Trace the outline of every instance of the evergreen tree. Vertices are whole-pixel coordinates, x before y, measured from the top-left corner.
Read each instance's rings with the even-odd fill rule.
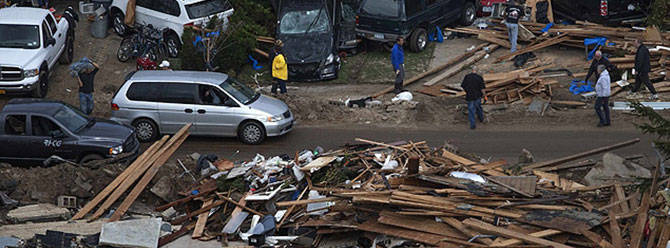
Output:
[[[634,124],[644,133],[656,136],[654,143],[655,148],[664,156],[664,160],[670,158],[670,121],[665,118],[651,108],[643,105],[640,102],[634,101],[629,104],[633,109],[633,113],[638,115],[638,117],[645,118],[649,121],[641,124]]]

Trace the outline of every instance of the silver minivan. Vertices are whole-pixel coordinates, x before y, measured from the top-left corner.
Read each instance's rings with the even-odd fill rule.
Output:
[[[292,131],[294,119],[291,112],[285,103],[277,99],[260,94],[226,74],[211,72],[185,71],[137,71],[128,75],[125,82],[114,95],[111,105],[112,111],[112,120],[131,125],[135,128],[138,139],[143,142],[155,140],[160,134],[175,134],[184,124],[193,123],[190,133],[194,135],[236,137],[248,144],[259,144],[268,136],[280,136]]]

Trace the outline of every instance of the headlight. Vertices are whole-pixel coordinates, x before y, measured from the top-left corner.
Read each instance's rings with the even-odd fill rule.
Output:
[[[326,62],[325,64],[327,65],[333,63],[334,59],[335,61],[335,56],[332,54],[331,54],[327,57]]]
[[[24,78],[29,78],[34,77],[39,75],[39,69],[34,69],[30,70],[24,70],[23,72]]]
[[[278,122],[283,120],[284,119],[283,115],[279,114],[281,115],[271,116],[273,117],[267,117],[267,121],[270,122]]]
[[[110,148],[109,150],[109,154],[112,155],[117,155],[122,153],[123,151],[123,146],[118,146],[116,147]]]

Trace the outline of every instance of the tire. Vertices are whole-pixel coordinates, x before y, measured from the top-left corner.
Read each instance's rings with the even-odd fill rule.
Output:
[[[171,33],[166,37],[165,42],[167,49],[167,55],[171,58],[175,58],[178,56],[179,50],[181,47],[181,42],[178,36],[173,33]]]
[[[129,33],[129,27],[125,25],[124,20],[126,19],[125,18],[124,14],[120,11],[116,11],[113,17],[112,22],[112,27],[115,33],[120,36],[123,37],[127,36]]]
[[[381,46],[384,51],[388,52],[392,52],[392,51],[394,44],[395,43],[389,42],[384,42],[386,43],[381,43]]]
[[[35,98],[45,98],[48,92],[48,73],[46,69],[42,68],[40,71],[39,77],[38,84],[34,90],[32,92],[32,96]]]
[[[476,18],[476,10],[475,6],[472,2],[468,1],[464,4],[460,20],[460,23],[465,26],[469,26],[473,24]]]
[[[101,155],[95,154],[89,154],[85,156],[80,160],[81,165],[82,164],[85,164],[93,161],[105,159]]]
[[[121,43],[117,51],[117,59],[122,63],[126,62],[130,59],[133,47],[133,42],[129,39],[124,39]]]
[[[243,124],[239,129],[238,134],[238,138],[244,143],[254,145],[260,144],[265,138],[266,134],[264,129],[261,124],[256,122],[251,121]]]
[[[132,126],[135,128],[135,132],[137,137],[140,142],[150,142],[156,140],[159,134],[159,131],[156,124],[152,121],[148,119],[139,119],[134,122]]]
[[[427,34],[426,30],[422,28],[418,28],[412,33],[410,41],[410,47],[413,52],[417,52],[417,53],[422,51],[426,49],[427,43]]]
[[[64,51],[61,55],[58,61],[62,64],[68,64],[72,63],[73,57],[74,41],[74,37],[70,35],[66,38],[66,42],[65,44],[66,46]]]

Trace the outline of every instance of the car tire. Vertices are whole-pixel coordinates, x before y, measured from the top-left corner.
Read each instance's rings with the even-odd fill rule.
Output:
[[[112,22],[112,27],[115,33],[121,37],[125,37],[129,32],[129,27],[123,22],[125,22],[125,18],[124,14],[120,11],[116,11],[116,12],[113,17]]]
[[[179,50],[181,47],[181,41],[177,35],[173,33],[169,33],[171,34],[168,34],[165,40],[165,44],[167,48],[167,53],[170,58],[175,58],[178,56]]]
[[[469,26],[473,24],[476,18],[476,10],[475,6],[472,2],[468,1],[467,0],[464,4],[460,20],[460,23],[465,26]]]
[[[32,96],[35,98],[45,98],[48,92],[48,73],[46,69],[42,68],[41,70],[40,68],[39,78],[37,84],[35,88],[32,92]]]
[[[95,154],[89,154],[85,156],[80,160],[80,164],[85,164],[96,160],[100,160],[104,159],[101,155]]]
[[[137,137],[140,142],[150,142],[156,140],[159,134],[159,131],[157,125],[152,121],[148,119],[139,119],[139,120],[134,121],[132,126],[135,128],[135,132]]]
[[[265,138],[266,134],[264,129],[261,124],[256,122],[251,121],[243,124],[239,129],[238,134],[238,138],[244,143],[254,145],[260,144]]]
[[[427,44],[427,32],[426,30],[422,28],[417,28],[412,34],[410,40],[410,47],[413,52],[417,52],[417,53],[422,51],[426,48]]]
[[[60,55],[59,62],[62,64],[68,64],[72,63],[73,57],[74,41],[74,37],[70,35],[68,35],[66,39],[65,48],[64,52]]]

